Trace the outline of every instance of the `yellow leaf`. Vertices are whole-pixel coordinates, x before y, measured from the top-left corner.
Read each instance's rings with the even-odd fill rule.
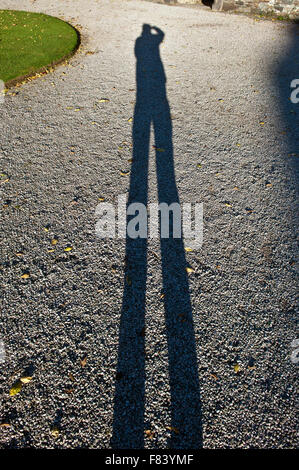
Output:
[[[23,376],[25,377],[21,377],[20,380],[23,384],[25,384],[29,383],[32,379],[34,377],[27,376]]]
[[[191,273],[195,272],[193,268],[191,267],[186,267],[186,271],[187,273]]]
[[[264,125],[266,123],[262,121],[259,122],[260,125]]]
[[[108,102],[111,101],[107,98],[101,98],[99,101],[101,103]]]
[[[30,275],[29,273],[25,273],[20,277],[23,279],[27,279],[31,276]]]
[[[48,249],[48,253],[51,253],[55,251],[54,249]]]
[[[1,423],[0,426],[0,428],[9,428],[11,425],[8,423]]]
[[[240,365],[239,364],[235,364],[234,367],[235,374],[236,372],[237,374],[240,370]]]
[[[151,439],[154,437],[154,432],[150,430],[146,430],[145,433],[148,438]]]
[[[51,245],[55,246],[58,242],[58,240],[56,239],[52,239],[51,241]]]
[[[53,426],[51,430],[51,434],[56,438],[59,436],[59,432],[60,432],[58,427],[57,426]]]
[[[14,384],[11,388],[9,393],[11,397],[12,396],[13,396],[17,394],[21,391],[23,383],[22,385],[22,383],[19,379],[18,381],[14,383]]]
[[[177,434],[179,434],[179,430],[175,427],[171,426],[166,426],[166,430],[167,429],[176,433]]]
[[[128,122],[132,122],[133,120],[133,118],[131,116],[128,120]]]
[[[129,175],[129,171],[120,171],[120,174],[123,176],[128,176]]]
[[[72,246],[69,246],[65,248],[64,251],[67,252],[71,251],[73,248]]]
[[[192,252],[193,250],[193,249],[189,247],[185,247],[185,251],[188,252]]]

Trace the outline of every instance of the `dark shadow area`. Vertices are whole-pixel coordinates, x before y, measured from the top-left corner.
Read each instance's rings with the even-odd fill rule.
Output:
[[[182,238],[172,238],[172,220],[170,220],[170,238],[160,238],[163,282],[165,321],[167,333],[169,378],[171,393],[171,401],[169,405],[171,416],[171,423],[165,423],[165,427],[170,425],[174,430],[167,448],[188,449],[201,447],[202,442],[201,427],[201,409],[196,349],[184,247]],[[133,128],[133,156],[128,203],[140,202],[147,206],[148,196],[148,167],[150,132],[153,125],[155,141],[156,152],[156,166],[159,203],[180,203],[176,185],[173,159],[172,126],[169,106],[166,93],[166,77],[158,48],[165,35],[159,28],[143,25],[142,35],[137,38],[135,45],[137,92]],[[113,448],[135,448],[140,449],[144,447],[145,373],[145,308],[147,269],[147,239],[141,238],[126,238],[126,258],[124,288],[119,337],[119,345],[114,407],[113,436],[111,442]],[[127,217],[128,224],[132,217]]]
[[[273,74],[275,87],[279,93],[279,102],[280,122],[286,133],[287,138],[286,147],[286,153],[285,158],[289,167],[292,172],[292,177],[295,175],[297,187],[298,190],[299,150],[299,103],[292,102],[292,98],[299,98],[299,25],[295,23],[286,25],[289,31],[289,38],[287,43],[285,49],[281,51],[281,58],[278,63],[274,68]],[[298,79],[296,89],[291,87],[291,81]]]
[[[212,9],[213,4],[214,0],[202,0],[202,4],[211,8]]]

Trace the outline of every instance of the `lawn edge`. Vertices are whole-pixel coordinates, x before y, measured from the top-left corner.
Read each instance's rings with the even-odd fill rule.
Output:
[[[75,32],[77,36],[77,41],[76,45],[72,51],[59,59],[48,64],[38,69],[31,73],[19,76],[4,83],[5,88],[8,89],[17,86],[19,86],[36,78],[38,78],[42,75],[46,75],[53,72],[56,67],[67,61],[72,57],[73,57],[78,50],[81,45],[81,34],[79,30],[74,26],[67,21],[61,20],[68,24]],[[54,17],[60,19],[62,18]]]

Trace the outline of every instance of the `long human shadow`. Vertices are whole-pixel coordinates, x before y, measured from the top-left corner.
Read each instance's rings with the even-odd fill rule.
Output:
[[[285,28],[288,32],[285,48],[281,51],[281,56],[273,68],[272,73],[272,82],[274,86],[278,91],[278,95],[279,99],[278,104],[280,122],[285,129],[286,133],[286,150],[287,166],[291,171],[296,180],[297,191],[298,190],[299,162],[298,156],[299,152],[299,102],[292,102],[292,96],[298,100],[299,98],[299,19],[293,24],[288,24]],[[297,80],[297,83],[291,87],[292,80]]]
[[[172,238],[172,219],[170,218],[170,238],[160,238],[165,316],[167,335],[169,376],[171,395],[171,423],[164,423],[172,428],[172,435],[168,444],[168,448],[200,448],[202,443],[201,426],[201,408],[196,349],[184,247],[182,238]],[[129,191],[128,204],[136,202],[147,205],[148,195],[148,168],[150,133],[153,124],[156,152],[156,166],[159,203],[179,203],[174,171],[171,116],[166,93],[166,77],[160,55],[159,46],[165,35],[159,28],[144,24],[141,36],[137,38],[135,45],[137,90],[133,127],[133,158]],[[113,448],[144,448],[145,368],[145,308],[147,269],[147,240],[143,238],[126,238],[125,274],[121,318],[120,322],[118,360],[115,388],[113,432],[111,443]],[[131,217],[127,217],[128,224]]]

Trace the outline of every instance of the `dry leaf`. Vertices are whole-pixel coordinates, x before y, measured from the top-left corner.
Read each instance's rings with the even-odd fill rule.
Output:
[[[52,239],[51,241],[51,245],[55,246],[58,242],[58,239]]]
[[[236,372],[237,374],[240,370],[240,365],[239,364],[235,364],[234,367],[235,374]]]
[[[196,271],[191,267],[186,267],[186,272],[188,273],[192,273]]]
[[[111,101],[107,98],[101,98],[99,101],[101,103],[108,102]]]
[[[67,252],[71,251],[73,248],[72,246],[69,246],[65,248],[64,251]]]
[[[10,390],[9,394],[11,395],[9,396],[13,396],[17,394],[21,391],[23,383],[22,385],[22,383],[19,379],[18,381],[14,383]]]
[[[51,430],[51,433],[56,439],[59,435],[60,431],[58,427],[57,426],[53,426]]]
[[[23,279],[27,279],[31,276],[30,275],[29,273],[25,273],[20,277]]]
[[[8,423],[2,423],[1,425],[0,423],[0,428],[9,428],[11,425]]]
[[[163,148],[155,147],[157,146],[153,145],[153,149],[154,149],[159,152],[165,152],[165,149]]]
[[[34,377],[27,376],[23,376],[25,377],[21,377],[20,380],[23,384],[25,384],[29,383],[32,379]]]
[[[87,356],[85,356],[84,359],[80,360],[81,366],[83,369],[86,365],[87,361]]]
[[[193,249],[189,247],[185,247],[185,251],[188,252],[192,252],[193,250]]]
[[[128,176],[129,175],[129,171],[121,171],[120,169],[120,174],[123,176]]]
[[[166,430],[167,429],[176,433],[177,434],[179,434],[179,430],[175,427],[171,426],[166,426]]]

